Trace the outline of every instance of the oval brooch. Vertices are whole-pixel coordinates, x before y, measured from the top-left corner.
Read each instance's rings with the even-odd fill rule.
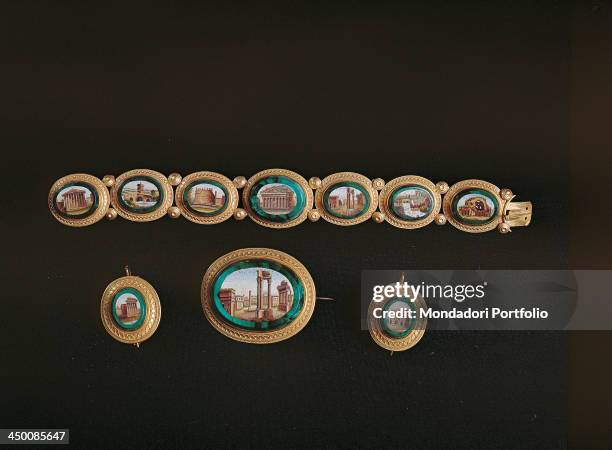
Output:
[[[54,183],[50,190],[48,198],[48,205],[53,216],[59,221],[65,225],[76,227],[81,227],[91,225],[102,219],[109,209],[109,192],[101,180],[91,175],[78,173],[66,176],[61,178]]]
[[[315,203],[318,213],[327,221],[339,225],[347,226],[362,223],[370,218],[378,206],[378,193],[373,187],[370,179],[362,175],[351,172],[341,172],[330,175],[322,180],[315,194]]]
[[[316,298],[314,281],[306,268],[296,259],[281,251],[263,248],[248,248],[234,251],[217,259],[204,274],[201,290],[201,298],[204,315],[215,329],[229,338],[242,342],[260,344],[275,343],[292,337],[304,328],[313,314]]]
[[[313,196],[312,191],[307,182],[302,176],[292,171],[281,169],[268,169],[257,173],[248,180],[243,191],[243,206],[249,217],[257,223],[264,226],[274,228],[286,228],[295,226],[303,222],[312,208],[313,202]]]
[[[162,173],[147,169],[135,169],[121,174],[115,181],[111,189],[111,203],[119,215],[126,219],[139,222],[146,222],[156,220],[164,216],[173,203],[173,190],[167,178]]]
[[[161,306],[158,294],[150,283],[139,277],[131,275],[128,267],[126,267],[126,276],[116,279],[107,286],[101,298],[100,311],[102,323],[107,332],[114,338],[123,343],[138,345],[152,336],[158,327],[161,319]]]
[[[386,299],[382,302],[371,302],[368,311],[368,329],[371,336],[377,345],[392,352],[408,350],[417,344],[424,335],[427,325],[427,317],[421,317],[420,311],[426,309],[426,304],[422,296],[417,296],[414,300],[405,298],[392,298]]]

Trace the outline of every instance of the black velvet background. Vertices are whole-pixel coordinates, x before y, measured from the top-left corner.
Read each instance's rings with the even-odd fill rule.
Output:
[[[562,448],[566,446],[566,338],[560,333],[429,332],[412,351],[389,356],[359,327],[360,269],[563,268],[567,263],[568,86],[572,16],[590,11],[545,1],[524,3],[505,2],[353,5],[327,2],[302,6],[261,5],[248,7],[156,4],[138,7],[43,2],[3,8],[3,147],[9,162],[3,173],[11,183],[2,220],[5,276],[1,311],[1,427],[67,427],[74,448],[365,447]],[[534,201],[533,225],[507,235],[462,233],[449,226],[407,231],[371,222],[347,228],[320,222],[282,231],[265,229],[247,220],[209,227],[165,218],[153,223],[105,222],[83,229],[66,228],[52,218],[46,204],[48,189],[57,178],[70,173],[115,174],[141,166],[166,173],[215,170],[232,178],[275,166],[295,170],[307,178],[347,170],[385,179],[412,173],[451,183],[478,177],[514,190],[520,200]],[[213,331],[202,315],[199,294],[201,276],[215,257],[248,245],[286,250],[310,269],[320,295],[336,297],[337,303],[320,302],[308,327],[290,340],[269,347],[238,344]],[[107,283],[122,275],[124,263],[155,286],[162,300],[162,322],[156,334],[139,349],[116,342],[105,333],[99,318],[99,299]]]

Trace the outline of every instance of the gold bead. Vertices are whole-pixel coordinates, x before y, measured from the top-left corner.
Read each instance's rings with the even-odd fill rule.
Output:
[[[113,186],[115,182],[115,177],[112,175],[105,175],[102,179],[103,184],[107,187],[109,188]]]
[[[438,225],[442,225],[446,224],[447,220],[444,214],[437,214],[435,218],[435,223]]]
[[[245,177],[243,176],[238,176],[234,178],[233,182],[234,186],[238,189],[241,189],[246,185],[247,181]]]
[[[314,209],[308,212],[308,218],[311,222],[315,222],[319,220],[321,216],[318,210]]]
[[[237,220],[242,220],[246,218],[247,216],[246,210],[239,208],[234,212],[234,218]]]
[[[377,212],[379,211],[372,213],[372,218],[376,223],[380,223],[384,222],[385,218],[384,214],[381,212]]]
[[[118,215],[116,210],[110,207],[106,213],[106,218],[109,220],[114,220],[116,219]]]
[[[441,181],[436,184],[436,187],[441,194],[442,194],[446,193],[449,189],[449,187],[447,183],[443,181]]]
[[[308,181],[309,185],[312,189],[319,189],[322,183],[321,179],[317,177],[311,177]]]
[[[500,223],[498,226],[498,231],[502,234],[506,234],[510,232],[511,232],[511,227],[506,223]]]
[[[500,191],[500,195],[504,200],[508,200],[507,201],[512,199],[514,195],[512,191],[509,189],[503,189]]]
[[[180,217],[181,216],[181,212],[179,208],[175,206],[171,206],[173,207],[168,208],[167,214],[169,214],[167,215],[173,219],[176,219]]]
[[[385,186],[385,182],[383,179],[379,178],[376,178],[372,180],[372,184],[373,188],[380,191]]]
[[[180,184],[182,180],[182,176],[180,174],[176,173],[171,173],[168,177],[168,181],[172,186],[176,186]]]

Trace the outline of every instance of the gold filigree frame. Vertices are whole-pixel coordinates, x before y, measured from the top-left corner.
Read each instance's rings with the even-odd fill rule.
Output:
[[[148,169],[135,169],[123,173],[116,179],[111,189],[111,204],[120,216],[128,220],[138,222],[147,222],[156,220],[166,215],[168,209],[172,206],[174,199],[173,191],[172,187],[165,176],[159,172]],[[163,200],[155,210],[145,213],[140,213],[132,212],[124,208],[119,198],[121,194],[119,191],[125,181],[131,178],[140,176],[145,177],[149,177],[155,180],[164,191],[164,196]]]
[[[65,225],[75,227],[82,227],[91,225],[97,222],[103,218],[108,210],[110,202],[110,198],[108,190],[101,180],[94,176],[82,173],[77,173],[65,176],[57,180],[52,186],[49,192],[48,199],[48,206],[53,216],[60,222]],[[84,183],[89,185],[94,188],[98,197],[98,205],[95,211],[86,217],[82,218],[70,218],[63,215],[57,210],[55,200],[58,193],[67,185],[73,183]]]
[[[119,278],[110,283],[106,288],[101,298],[100,311],[102,323],[107,332],[115,339],[123,343],[132,344],[139,344],[148,339],[152,336],[158,327],[161,319],[161,306],[158,294],[150,283],[139,277],[130,275]],[[112,314],[112,305],[113,299],[116,293],[125,288],[132,288],[137,290],[141,293],[146,305],[146,315],[143,324],[138,328],[134,330],[126,330],[117,325]]]
[[[368,330],[375,343],[381,347],[392,352],[399,351],[405,351],[415,346],[421,339],[425,333],[427,325],[427,317],[420,318],[420,316],[416,318],[416,325],[406,336],[397,338],[392,337],[385,333],[381,326],[382,319],[378,319],[374,317],[373,312],[374,308],[382,306],[393,299],[387,299],[386,301],[377,303],[372,301],[369,306],[368,311]],[[418,296],[414,302],[417,311],[424,309],[428,306],[422,297]]]
[[[303,222],[308,216],[309,211],[313,208],[313,193],[308,183],[302,176],[295,172],[284,169],[267,169],[257,173],[248,179],[242,193],[242,199],[243,207],[251,219],[260,225],[272,228],[287,228],[295,226]],[[250,204],[250,192],[257,182],[271,176],[282,176],[290,179],[300,186],[306,196],[304,210],[295,218],[286,222],[275,222],[267,220],[258,215],[252,208]]]
[[[238,205],[239,197],[237,189],[230,179],[219,173],[207,171],[199,171],[191,174],[182,179],[181,183],[176,187],[175,194],[175,203],[180,210],[182,215],[189,220],[195,223],[210,225],[220,223],[232,217]],[[193,213],[185,203],[184,199],[185,189],[192,184],[200,180],[204,181],[211,180],[220,184],[225,188],[227,195],[225,208],[221,213],[204,216]]]
[[[388,223],[398,228],[413,229],[424,227],[432,222],[440,211],[442,203],[440,191],[434,183],[424,177],[409,175],[395,178],[385,184],[379,195],[379,208]],[[427,216],[417,220],[405,220],[397,217],[389,206],[389,201],[394,192],[400,187],[414,185],[425,189],[430,192],[434,200],[434,204],[431,211]]]
[[[204,274],[201,287],[201,301],[204,314],[209,322],[217,331],[230,338],[237,341],[254,344],[269,344],[279,342],[289,338],[300,332],[309,321],[314,311],[316,300],[316,293],[314,281],[305,266],[292,256],[277,250],[265,248],[244,248],[229,253],[215,260]],[[297,316],[288,324],[281,328],[268,331],[262,331],[246,330],[229,323],[218,315],[214,306],[213,291],[215,281],[218,275],[226,268],[236,263],[245,260],[262,260],[273,261],[286,267],[294,273],[302,284],[304,291],[303,307]]]
[[[446,218],[453,226],[463,231],[473,233],[480,233],[489,231],[495,229],[502,221],[502,216],[506,206],[506,202],[500,195],[500,190],[496,185],[482,180],[474,179],[468,179],[452,185],[444,196],[443,203],[443,211]],[[495,197],[498,203],[498,209],[494,218],[488,223],[481,225],[470,225],[459,222],[455,217],[452,210],[452,204],[456,195],[464,190],[473,188],[485,190]]]
[[[315,193],[315,208],[323,219],[331,223],[342,226],[349,226],[358,224],[366,221],[371,218],[378,207],[378,192],[374,188],[370,179],[360,174],[352,172],[338,172],[330,175],[324,178]],[[324,204],[324,196],[327,189],[336,184],[345,182],[348,183],[356,183],[363,187],[370,197],[369,208],[357,217],[351,218],[343,218],[334,216],[328,212]]]

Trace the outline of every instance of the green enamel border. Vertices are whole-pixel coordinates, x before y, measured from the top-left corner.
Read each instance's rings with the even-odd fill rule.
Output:
[[[228,205],[228,193],[225,187],[220,183],[214,180],[206,178],[202,178],[194,181],[189,184],[185,189],[183,193],[183,203],[188,210],[194,214],[199,216],[210,217],[215,216],[220,214],[226,210]],[[188,196],[191,189],[198,184],[208,184],[213,185],[221,189],[225,196],[225,202],[223,206],[217,210],[213,212],[208,213],[199,211],[194,209],[190,204],[188,200]]]
[[[496,220],[499,208],[499,204],[495,196],[488,191],[483,189],[473,188],[468,188],[457,193],[453,198],[451,205],[451,211],[455,219],[459,222],[466,225],[484,225]],[[460,216],[457,209],[457,205],[460,199],[467,194],[477,194],[482,195],[488,198],[493,202],[494,210],[490,219],[484,221],[465,219]]]
[[[325,192],[323,196],[323,206],[328,213],[333,216],[338,218],[345,219],[352,219],[357,218],[363,215],[369,208],[371,200],[370,196],[368,192],[361,184],[353,182],[340,182],[334,184],[328,188]],[[350,215],[339,214],[333,211],[329,208],[328,203],[329,196],[335,189],[341,187],[351,187],[356,189],[363,193],[365,197],[365,201],[363,209],[356,214]]]
[[[306,205],[306,194],[301,186],[291,178],[283,176],[268,176],[257,181],[253,186],[249,192],[249,205],[253,212],[262,219],[272,222],[277,222],[284,223],[292,221],[301,215]],[[296,206],[288,214],[269,214],[259,207],[257,195],[260,190],[266,185],[275,183],[286,185],[292,189],[296,196]]]
[[[388,318],[379,319],[382,324],[382,329],[389,337],[394,338],[402,338],[408,335],[412,331],[413,331],[416,325],[416,319],[409,319],[410,323],[408,327],[405,331],[399,333],[391,330],[387,324]],[[383,308],[383,311],[388,311],[393,304],[399,302],[408,304],[411,310],[416,312],[416,309],[414,305],[411,301],[404,299],[395,298],[388,301]]]
[[[158,181],[154,178],[147,176],[142,176],[138,175],[136,176],[130,177],[125,180],[118,189],[117,192],[118,201],[123,208],[128,211],[137,214],[146,214],[152,212],[156,210],[163,204],[164,200],[166,194],[163,188]],[[157,202],[154,206],[145,208],[135,208],[127,204],[123,199],[122,192],[127,183],[140,180],[149,182],[153,184],[157,187],[159,194],[159,198]]]
[[[241,328],[249,330],[271,330],[283,327],[292,322],[299,314],[303,308],[304,302],[304,288],[301,282],[293,272],[286,267],[278,263],[263,259],[261,260],[245,260],[231,265],[224,269],[215,279],[212,290],[214,306],[218,314],[228,322]],[[291,284],[294,296],[292,308],[281,318],[271,321],[263,321],[257,322],[240,319],[231,316],[223,307],[218,294],[226,278],[232,273],[238,270],[259,267],[274,270],[286,277]]]
[[[147,311],[146,303],[141,293],[137,290],[133,288],[124,288],[116,293],[111,304],[112,314],[115,322],[120,328],[128,330],[134,330],[139,328],[143,323],[146,317]],[[138,301],[140,305],[141,309],[141,314],[139,319],[135,323],[131,325],[127,325],[123,324],[117,315],[116,310],[116,302],[120,296],[127,293],[134,295]]]
[[[84,182],[75,182],[64,185],[54,193],[53,202],[54,207],[57,213],[61,216],[67,219],[82,219],[88,217],[94,213],[98,209],[99,203],[99,199],[98,192],[93,186],[88,183]],[[76,215],[69,215],[64,213],[58,208],[57,201],[57,197],[61,191],[70,187],[82,187],[88,189],[94,196],[94,201],[90,209],[86,212],[82,214]]]
[[[428,189],[420,185],[413,184],[401,186],[395,189],[389,198],[388,203],[388,207],[395,217],[401,220],[411,222],[419,221],[424,219],[429,216],[432,212],[435,204],[435,199],[432,192]],[[396,212],[393,206],[395,199],[399,194],[408,189],[414,189],[418,190],[423,191],[429,195],[431,201],[430,203],[430,207],[425,215],[419,218],[414,218],[406,216],[401,215]]]

